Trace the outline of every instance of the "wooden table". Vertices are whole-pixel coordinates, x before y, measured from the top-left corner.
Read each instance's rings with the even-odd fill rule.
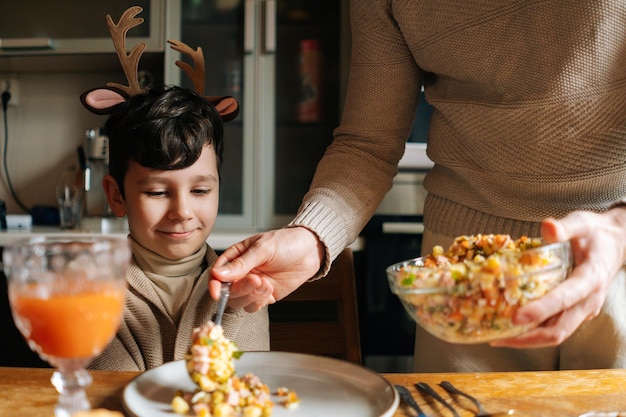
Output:
[[[425,400],[412,385],[419,381],[428,382],[445,398],[451,399],[437,384],[443,380],[448,380],[461,389],[469,392],[481,400],[489,411],[502,411],[512,408],[523,411],[523,416],[550,417],[575,417],[589,410],[626,410],[626,370],[591,370],[579,371],[508,373],[428,374],[382,374],[390,383],[406,385],[412,391],[413,395],[429,416],[452,416],[449,412],[437,404]],[[51,369],[12,368],[0,367],[0,417],[53,417],[53,411],[57,398],[57,393],[50,383]],[[114,372],[92,371],[93,383],[88,390],[88,396],[94,407],[122,411],[121,396],[123,387],[138,374],[133,372]],[[456,403],[451,400],[462,417],[474,416],[475,410],[469,401],[461,399]],[[416,415],[401,405],[393,417],[408,417]]]
[[[438,416],[452,416],[449,412],[434,402],[432,408],[412,385],[419,381],[428,382],[443,398],[452,399],[437,384],[445,379],[452,382],[456,387],[469,393],[480,400],[488,411],[493,412],[514,409],[519,411],[515,416],[552,417],[575,417],[589,410],[618,411],[626,411],[626,369],[614,370],[563,371],[543,372],[431,374],[385,374],[384,377],[393,384],[401,384],[410,388],[414,397],[429,415]],[[460,398],[458,404],[451,400],[462,417],[475,415],[476,410],[469,401]],[[400,409],[393,417],[416,415]]]

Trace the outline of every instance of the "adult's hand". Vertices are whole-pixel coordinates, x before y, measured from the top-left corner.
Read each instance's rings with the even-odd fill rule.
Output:
[[[547,219],[542,223],[542,236],[547,243],[570,240],[574,261],[574,268],[567,279],[541,299],[528,304],[517,311],[513,320],[517,323],[542,323],[539,327],[518,337],[492,342],[491,346],[505,346],[517,348],[527,348],[555,346],[566,340],[585,321],[593,318],[598,315],[607,296],[611,283],[626,259],[626,208],[618,207],[601,214],[581,211],[571,213],[561,220]]]
[[[229,304],[230,308],[243,308],[249,312],[255,312],[264,306],[275,302],[285,297],[318,272],[325,257],[325,248],[314,233],[304,227],[295,227],[274,230],[252,236],[230,247],[220,255],[212,267],[209,288],[211,296],[216,300],[219,296],[220,282],[233,282]]]

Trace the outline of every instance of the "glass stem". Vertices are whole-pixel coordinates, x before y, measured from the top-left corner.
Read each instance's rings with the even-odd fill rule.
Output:
[[[55,371],[51,379],[52,383],[60,394],[58,402],[55,408],[55,417],[70,417],[76,412],[90,409],[90,404],[87,398],[85,390],[92,382],[92,378],[88,372],[84,369],[80,369],[75,371]]]

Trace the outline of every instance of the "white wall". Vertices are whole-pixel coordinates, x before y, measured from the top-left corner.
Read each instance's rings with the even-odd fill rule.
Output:
[[[80,102],[79,97],[82,92],[88,89],[104,85],[107,81],[117,81],[121,71],[117,70],[113,73],[92,71],[88,72],[49,72],[17,73],[19,85],[19,102],[17,107],[10,106],[7,113],[8,137],[7,166],[16,194],[29,209],[34,205],[49,205],[56,206],[55,187],[64,169],[69,165],[78,165],[76,148],[85,141],[85,131],[89,128],[101,126],[106,121],[106,116],[97,116],[86,110]],[[3,116],[0,120],[0,155],[4,158],[0,162],[0,199],[5,200],[8,214],[22,214],[23,212],[11,197],[5,176],[4,157],[5,126]]]

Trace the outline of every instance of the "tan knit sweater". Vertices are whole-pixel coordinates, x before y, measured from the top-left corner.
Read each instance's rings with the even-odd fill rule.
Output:
[[[127,298],[122,323],[115,338],[103,353],[90,364],[89,369],[136,371],[143,371],[173,360],[183,359],[191,343],[192,329],[214,318],[217,303],[208,294],[208,269],[203,272],[194,284],[191,294],[185,306],[178,324],[173,321],[158,294],[155,285],[133,261],[129,269]],[[234,341],[242,351],[269,350],[269,322],[267,308],[255,313],[246,313],[243,309],[235,310],[226,309],[222,323],[226,337]],[[207,264],[211,266],[217,256],[213,250],[208,248],[206,258]]]
[[[622,0],[542,1],[538,0],[482,1],[446,0],[351,0],[353,54],[343,119],[316,173],[294,225],[303,225],[317,232],[328,247],[331,260],[354,240],[389,188],[411,127],[421,82],[434,109],[428,143],[428,155],[436,164],[424,182],[429,194],[425,210],[425,227],[448,236],[470,233],[501,232],[538,235],[538,222],[548,216],[561,217],[574,210],[603,211],[613,202],[626,195],[626,3]]]

